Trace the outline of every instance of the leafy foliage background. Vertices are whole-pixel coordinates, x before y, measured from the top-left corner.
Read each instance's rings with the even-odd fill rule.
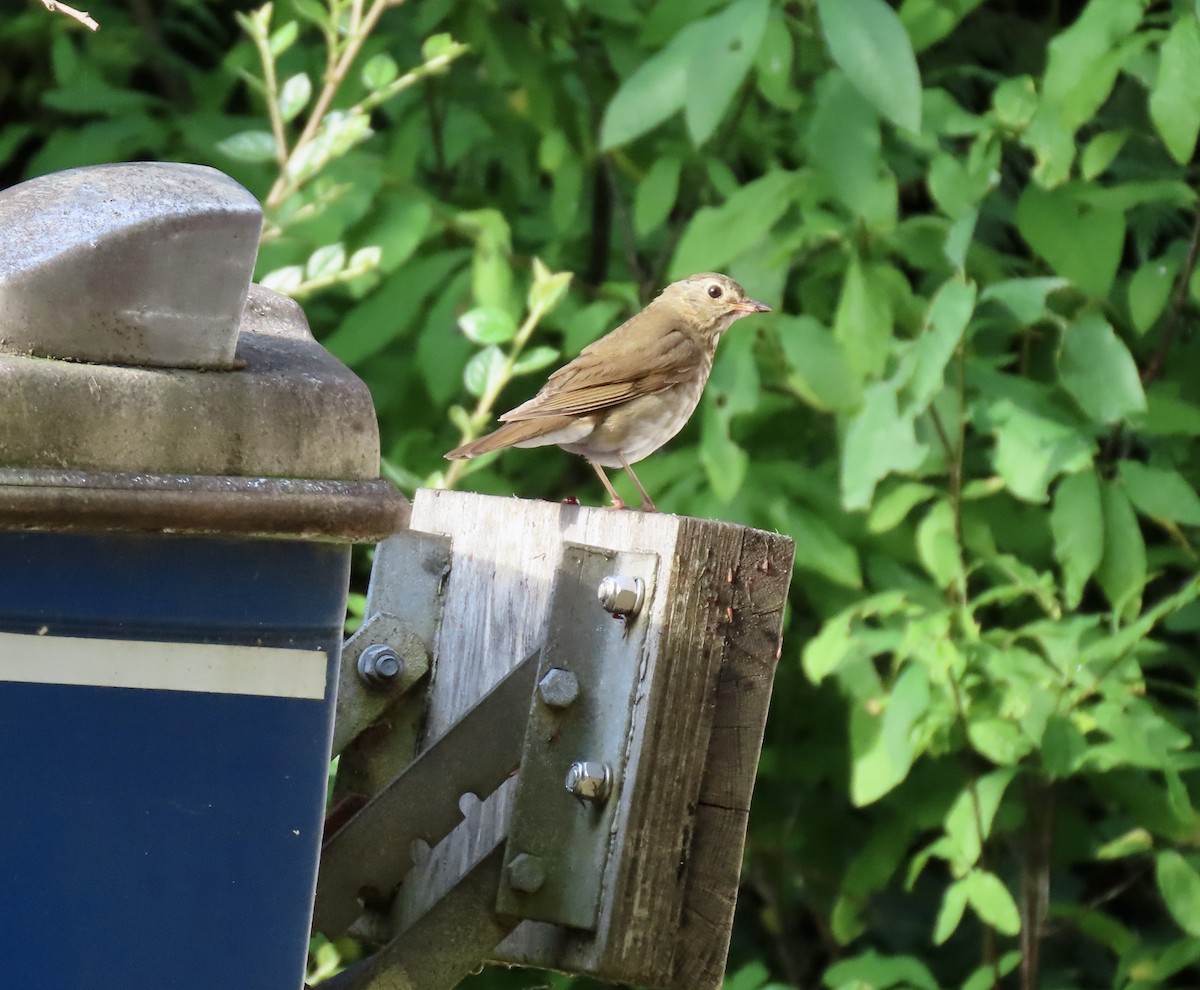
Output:
[[[1200,985],[1200,820],[1196,817],[1200,361],[1196,136],[1200,125],[1200,3],[1132,0],[1038,3],[1015,0],[412,0],[384,11],[338,89],[320,151],[290,187],[263,101],[270,98],[292,143],[320,91],[329,39],[342,45],[354,1],[280,0],[268,22],[237,2],[97,3],[95,36],[31,3],[0,18],[0,184],[86,163],[145,158],[207,162],[231,173],[271,205],[259,276],[303,299],[317,335],[370,384],[380,414],[387,472],[404,487],[448,483],[531,497],[602,497],[584,462],[554,450],[511,452],[448,477],[440,454],[537,389],[546,368],[619,323],[669,280],[704,268],[727,271],[777,312],[739,325],[723,342],[703,406],[683,435],[638,470],[663,509],[779,529],[797,540],[797,573],[755,803],[728,987],[1146,987]],[[473,987],[585,985],[563,977],[486,971]],[[391,92],[399,74],[440,55],[449,63]],[[352,947],[320,945],[313,965],[327,968]],[[278,85],[260,83],[259,28]]]

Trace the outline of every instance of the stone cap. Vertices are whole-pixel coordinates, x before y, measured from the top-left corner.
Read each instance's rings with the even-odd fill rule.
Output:
[[[262,208],[251,193],[223,173],[202,165],[144,162],[78,168],[35,178],[0,193],[0,351],[102,363],[146,366],[227,368],[232,366],[240,317],[255,264],[262,221]]]

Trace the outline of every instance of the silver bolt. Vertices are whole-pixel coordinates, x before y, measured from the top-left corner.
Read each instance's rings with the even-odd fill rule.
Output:
[[[559,668],[552,668],[543,676],[538,685],[538,693],[544,703],[549,707],[559,709],[569,707],[577,698],[579,694],[579,686],[577,677],[573,672]]]
[[[526,853],[520,853],[512,859],[508,865],[507,872],[508,883],[511,888],[522,893],[534,893],[542,887],[546,878],[544,865],[539,857]]]
[[[641,578],[618,575],[604,577],[599,586],[597,596],[600,603],[605,610],[615,615],[631,617],[636,615],[642,607],[645,595],[645,584]]]
[[[393,647],[386,644],[372,644],[364,649],[359,655],[357,663],[358,672],[361,680],[370,687],[385,687],[395,682],[400,676],[403,669],[403,662]]]
[[[576,761],[569,767],[564,783],[565,788],[579,800],[601,805],[606,802],[612,791],[613,775],[611,768],[606,764],[595,761]]]

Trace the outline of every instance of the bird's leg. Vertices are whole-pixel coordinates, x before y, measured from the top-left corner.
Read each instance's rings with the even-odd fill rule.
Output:
[[[608,478],[602,467],[597,463],[588,458],[588,463],[593,467],[609,495],[612,501],[610,508],[615,509],[622,509],[626,507],[625,503],[618,494]]]
[[[643,499],[641,510],[647,512],[656,512],[657,510],[655,505],[638,478],[630,465],[621,454],[617,454],[618,458],[622,466],[633,482]]]

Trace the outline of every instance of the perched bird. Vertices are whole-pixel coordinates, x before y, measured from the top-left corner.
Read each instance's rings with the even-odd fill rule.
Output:
[[[642,511],[655,511],[654,503],[630,466],[662,447],[682,429],[694,411],[709,376],[717,342],[734,321],[746,315],[771,311],[769,306],[748,298],[740,284],[719,273],[701,273],[668,285],[646,308],[583,350],[576,358],[554,373],[533,398],[500,416],[503,425],[492,433],[447,452],[447,459],[471,458],[500,448],[554,445],[583,456],[595,470],[617,509],[626,507],[604,472],[605,467],[624,467],[642,497]]]

